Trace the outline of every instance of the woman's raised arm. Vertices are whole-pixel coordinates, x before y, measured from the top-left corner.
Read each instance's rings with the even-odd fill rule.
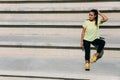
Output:
[[[98,14],[102,17],[102,23],[106,22],[108,19],[109,18],[98,10]]]

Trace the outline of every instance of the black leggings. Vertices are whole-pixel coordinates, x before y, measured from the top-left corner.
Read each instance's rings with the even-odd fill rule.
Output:
[[[85,55],[85,60],[91,61],[90,60],[90,44],[94,45],[98,45],[97,52],[98,53],[100,53],[103,49],[105,45],[105,41],[100,39],[95,39],[95,40],[91,42],[86,40],[82,40],[84,41]]]

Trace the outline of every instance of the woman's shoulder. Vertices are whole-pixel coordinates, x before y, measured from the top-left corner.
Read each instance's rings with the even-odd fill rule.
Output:
[[[84,20],[83,27],[86,28],[89,22],[88,23],[89,19],[85,19],[87,20]]]

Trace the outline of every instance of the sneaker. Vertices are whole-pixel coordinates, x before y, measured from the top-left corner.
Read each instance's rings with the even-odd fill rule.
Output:
[[[85,64],[85,69],[86,71],[90,71],[90,64],[88,63]]]
[[[96,58],[95,54],[91,60],[91,63],[93,63],[97,61],[97,56]]]

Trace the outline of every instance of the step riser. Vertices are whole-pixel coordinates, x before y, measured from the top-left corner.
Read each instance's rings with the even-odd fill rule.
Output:
[[[0,3],[0,11],[90,11],[88,10],[93,9],[95,8],[101,10],[105,10],[103,11],[108,10],[114,10],[112,11],[116,10],[120,10],[120,4],[119,6],[120,2],[103,2],[105,3],[101,2],[96,3],[92,2],[94,3],[51,3],[53,4],[49,3],[38,3],[34,4],[36,3],[24,4],[26,3],[22,4],[6,4]],[[72,5],[74,6],[71,6]],[[87,5],[89,6],[86,6]]]

